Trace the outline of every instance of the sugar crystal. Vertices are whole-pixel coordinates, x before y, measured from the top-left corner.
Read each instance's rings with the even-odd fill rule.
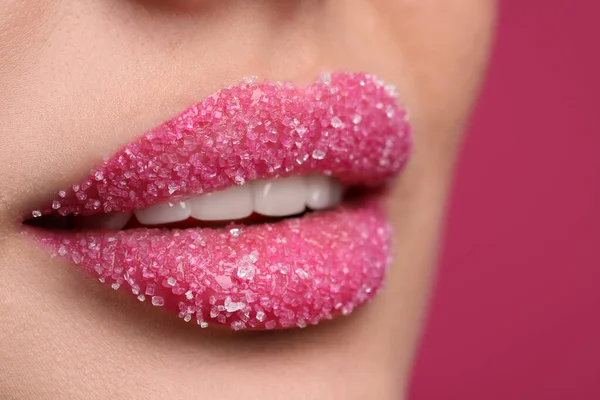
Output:
[[[258,311],[256,314],[256,319],[261,322],[263,322],[265,320],[266,316],[266,314],[262,311]]]
[[[320,75],[319,80],[325,84],[328,85],[331,83],[332,79],[331,73],[325,72]]]
[[[240,321],[235,321],[231,323],[231,328],[235,331],[237,331],[246,328],[246,326],[244,322]]]
[[[163,297],[159,296],[153,296],[151,300],[152,305],[157,306],[163,306],[165,302]]]
[[[339,117],[335,116],[331,119],[331,126],[334,128],[339,129],[344,127],[344,124]]]
[[[307,279],[308,277],[308,273],[304,270],[300,268],[295,271],[298,276],[303,279]]]
[[[322,160],[324,159],[326,155],[325,151],[319,149],[315,149],[312,153],[312,158],[318,160]]]
[[[245,264],[247,265],[240,265],[237,270],[237,274],[238,278],[243,279],[252,280],[254,276],[255,272],[255,268],[250,264]]]

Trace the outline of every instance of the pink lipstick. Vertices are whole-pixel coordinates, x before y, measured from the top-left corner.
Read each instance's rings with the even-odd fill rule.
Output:
[[[197,199],[260,182],[262,190],[279,178],[326,175],[347,187],[360,187],[363,193],[381,188],[403,170],[411,150],[412,136],[405,109],[399,104],[394,89],[368,74],[339,73],[322,75],[318,81],[303,89],[288,83],[259,83],[247,78],[241,84],[225,88],[129,144],[91,172],[86,180],[59,192],[55,199],[31,213],[34,219],[50,215],[91,218],[138,213],[167,204],[200,204]],[[310,212],[281,220],[250,225],[233,222],[219,229],[197,226],[184,229],[146,226],[119,230],[98,229],[64,230],[30,229],[43,246],[117,290],[129,291],[140,301],[175,311],[187,322],[193,321],[203,327],[213,324],[228,326],[235,330],[303,327],[340,314],[345,315],[371,298],[381,288],[390,259],[391,232],[375,194],[367,194],[338,204],[309,200],[307,204],[327,204],[330,209]],[[270,196],[266,191],[248,202],[260,202],[259,210],[270,210],[262,198]],[[191,214],[178,210],[182,220]]]

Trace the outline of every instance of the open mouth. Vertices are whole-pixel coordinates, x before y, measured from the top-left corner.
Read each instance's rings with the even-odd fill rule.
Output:
[[[25,220],[25,224],[42,228],[67,230],[94,229],[119,230],[146,227],[179,229],[203,227],[217,228],[234,223],[247,225],[274,222],[281,219],[302,215],[308,212],[335,208],[340,204],[345,191],[348,198],[358,197],[358,190],[348,190],[336,179],[323,175],[314,174],[309,176],[296,176],[247,182],[242,185],[230,187],[222,191],[212,192],[173,202],[162,202],[139,210],[124,212],[101,213],[87,216],[69,214],[65,215],[55,214],[47,214],[36,218],[32,217]]]
[[[205,327],[212,323],[238,329],[276,329],[307,326],[338,315],[346,315],[372,297],[382,285],[390,259],[390,228],[379,204],[380,191],[403,170],[411,150],[411,134],[405,111],[399,104],[393,89],[369,74],[339,73],[322,75],[315,84],[303,89],[288,83],[257,83],[252,78],[219,92],[132,142],[91,172],[85,180],[59,192],[55,198],[26,217],[24,223],[37,229],[27,229],[54,255],[60,255],[114,289],[131,292],[139,301],[176,311],[186,321]]]

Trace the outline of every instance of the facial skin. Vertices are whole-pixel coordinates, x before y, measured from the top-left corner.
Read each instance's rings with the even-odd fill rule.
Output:
[[[302,1],[116,0],[4,0],[0,12],[0,308],[0,399],[129,399],[133,398],[208,399],[398,399],[406,390],[437,251],[437,244],[456,152],[486,64],[493,23],[494,5],[492,0],[306,0]],[[323,70],[368,71],[397,86],[415,127],[415,154],[389,200],[389,213],[395,227],[395,259],[386,288],[373,302],[349,316],[300,331],[233,334],[227,331],[201,330],[142,305],[84,276],[63,261],[53,259],[23,236],[16,220],[65,186],[81,180],[102,158],[220,88],[250,74],[273,80],[311,81]]]

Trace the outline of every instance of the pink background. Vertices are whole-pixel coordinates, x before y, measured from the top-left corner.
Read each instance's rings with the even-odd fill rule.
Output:
[[[599,2],[592,0],[501,0],[499,30],[491,70],[466,143],[450,208],[449,225],[428,326],[417,362],[410,399],[509,400],[600,399],[600,39]]]

